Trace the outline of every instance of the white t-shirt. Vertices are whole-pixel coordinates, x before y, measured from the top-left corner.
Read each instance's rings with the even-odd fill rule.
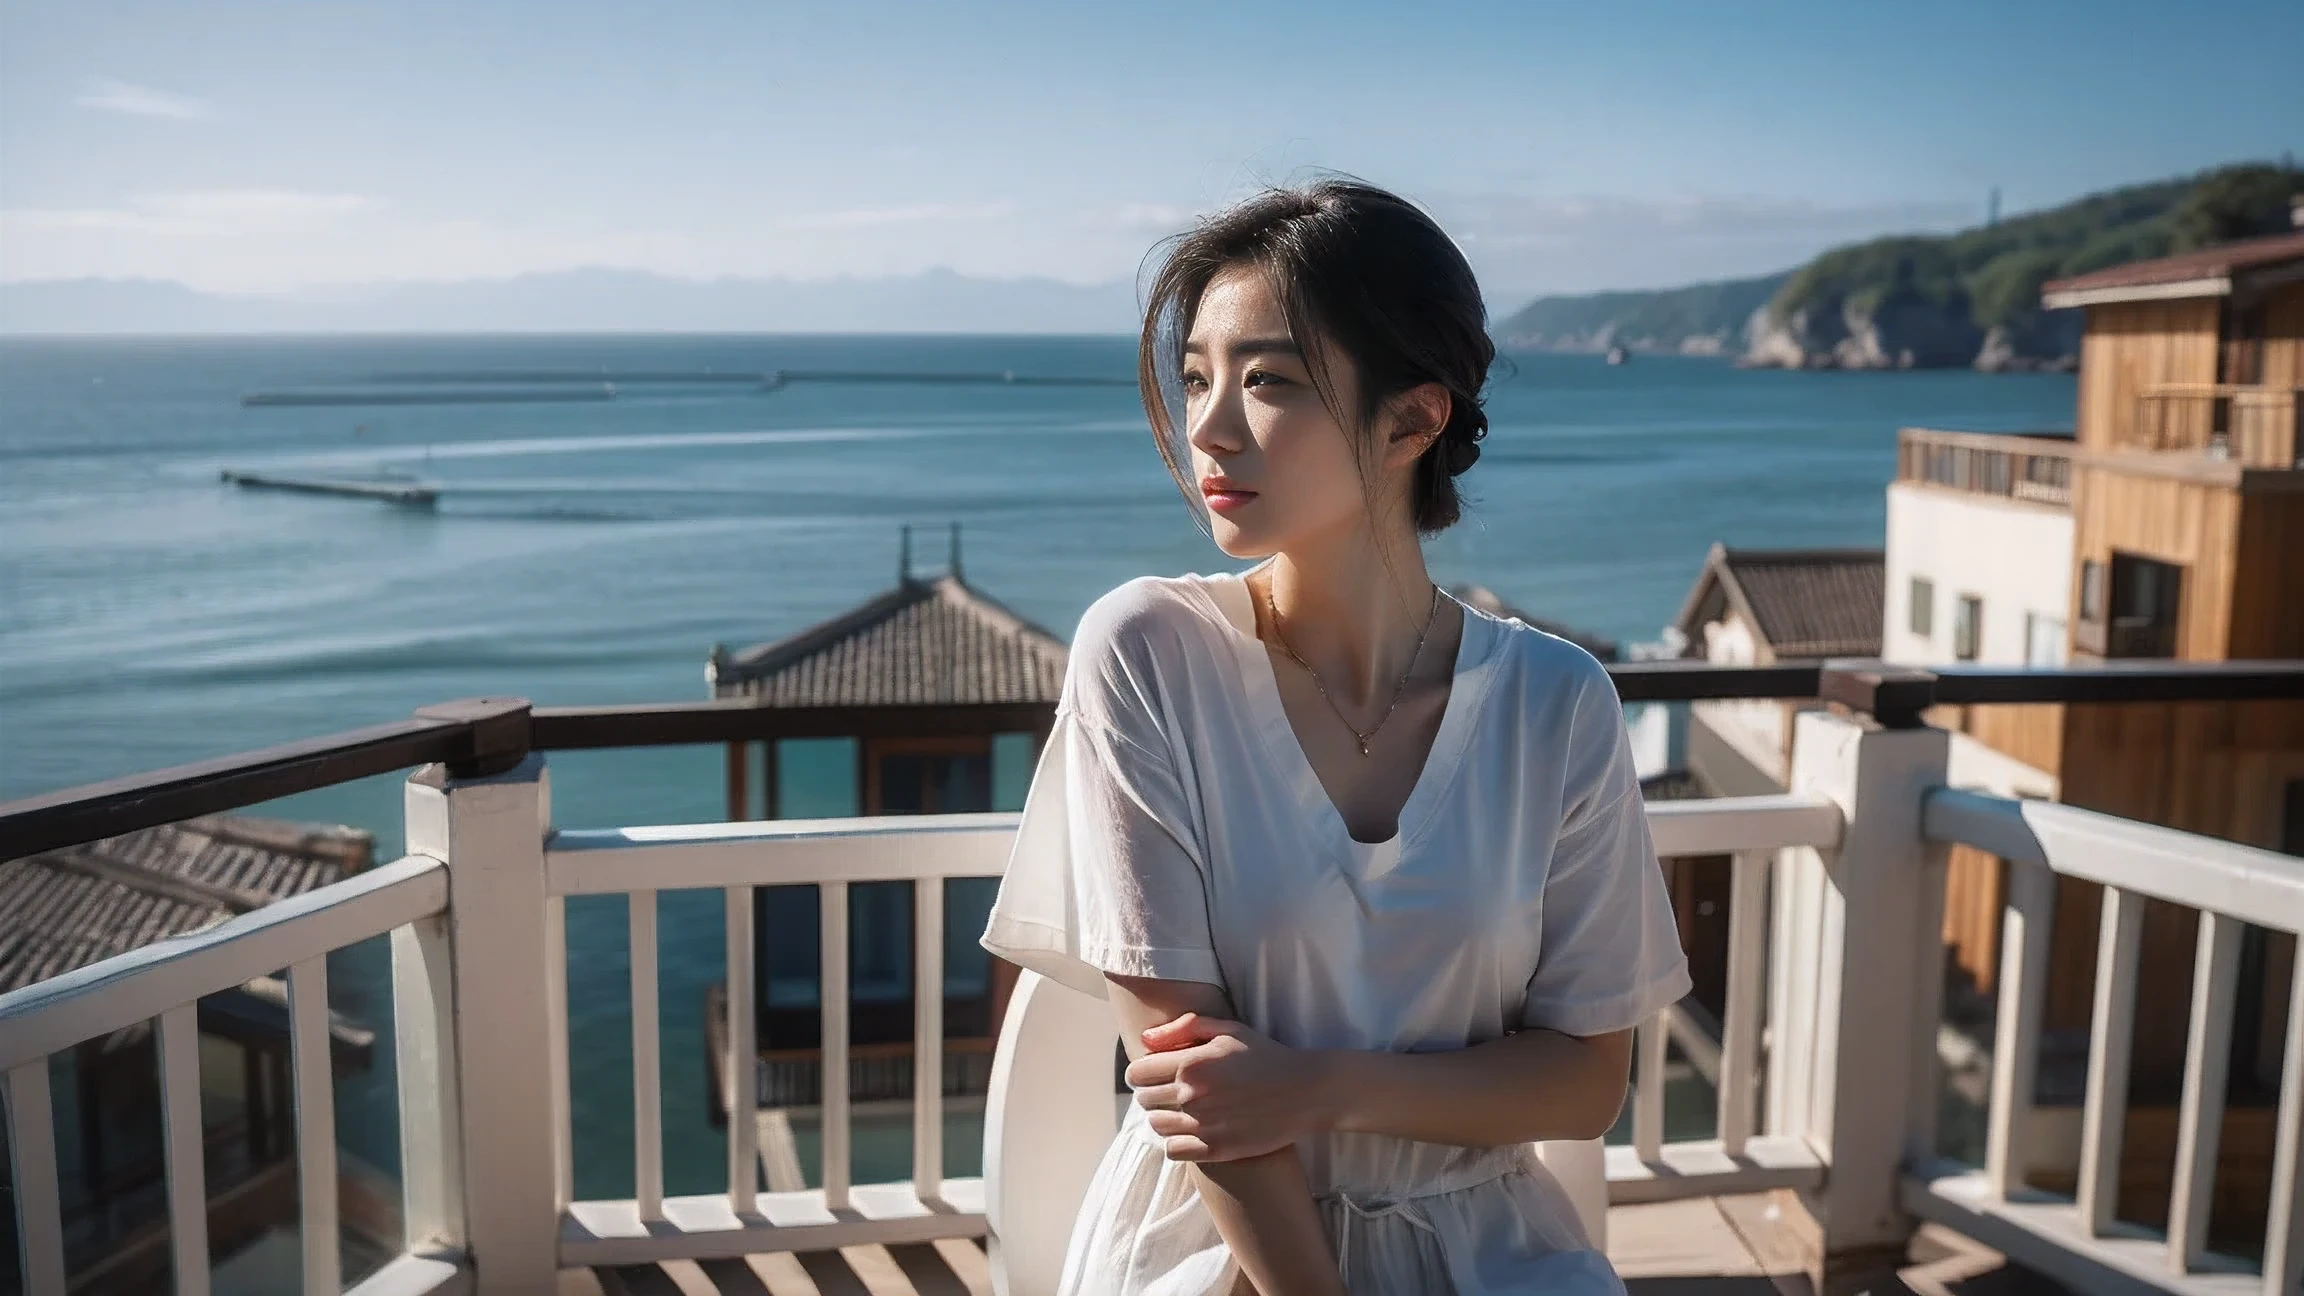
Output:
[[[1240,575],[1134,579],[1093,603],[1077,631],[1055,722],[983,942],[996,955],[1099,997],[1106,973],[1219,984],[1243,1021],[1288,1046],[1394,1051],[1455,1050],[1533,1026],[1586,1036],[1632,1027],[1688,991],[1690,983],[1645,815],[1620,705],[1601,665],[1568,642],[1466,606],[1453,684],[1425,765],[1389,842],[1354,841],[1294,735]],[[1466,1149],[1365,1134],[1333,1134],[1301,1147],[1315,1193],[1330,1204],[1330,1232],[1356,1237],[1345,1267],[1356,1292],[1449,1272],[1459,1293],[1535,1290],[1509,1278],[1516,1248],[1527,1253],[1527,1279],[1588,1288],[1557,1266],[1584,1244],[1563,1198],[1523,1149]],[[1189,1208],[1137,1112],[1114,1141],[1075,1232],[1068,1291],[1221,1292],[1229,1261],[1211,1223],[1157,1217]],[[1110,1265],[1137,1276],[1106,1286]]]

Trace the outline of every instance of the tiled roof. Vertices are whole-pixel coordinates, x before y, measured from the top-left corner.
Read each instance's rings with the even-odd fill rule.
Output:
[[[17,989],[162,939],[207,928],[236,915],[326,885],[367,867],[374,851],[371,835],[351,828],[309,825],[240,816],[209,816],[0,863],[0,992]]]
[[[1533,616],[1510,605],[1494,592],[1482,586],[1467,583],[1450,587],[1448,592],[1465,604],[1492,615],[1519,621],[1575,644],[1602,662],[1617,661],[1620,649],[1616,642],[1560,623]]]
[[[1874,549],[1739,550],[1715,544],[1676,624],[1692,646],[1703,644],[1703,626],[1731,606],[1743,613],[1776,660],[1879,656],[1881,646],[1885,578],[1883,551]]]
[[[2196,251],[2120,265],[2043,284],[2043,297],[2110,289],[2135,288],[2226,278],[2237,272],[2262,269],[2304,259],[2304,229],[2296,232],[2232,242]]]
[[[910,705],[1055,704],[1060,693],[1067,655],[1065,642],[950,575],[927,579],[907,578],[894,589],[852,611],[781,640],[715,661],[713,678],[719,697],[746,697],[764,706],[803,707]]]

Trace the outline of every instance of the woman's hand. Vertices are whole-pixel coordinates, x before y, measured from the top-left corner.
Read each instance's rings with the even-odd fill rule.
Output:
[[[1197,1013],[1189,1013],[1141,1033],[1148,1052],[1127,1067],[1126,1078],[1170,1160],[1189,1162],[1241,1160],[1277,1151],[1326,1128],[1322,1054],[1283,1046],[1240,1023]]]

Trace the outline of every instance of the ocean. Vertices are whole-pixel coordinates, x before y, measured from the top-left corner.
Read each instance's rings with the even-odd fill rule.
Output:
[[[554,705],[701,699],[706,652],[773,639],[873,597],[897,577],[899,525],[916,526],[916,570],[942,567],[947,524],[961,523],[966,578],[1021,613],[1066,636],[1096,595],[1137,574],[1235,568],[1194,525],[1151,445],[1132,391],[1123,387],[843,386],[625,388],[607,403],[243,407],[248,391],[347,385],[410,370],[922,370],[1129,378],[1130,338],[810,336],[436,337],[0,340],[0,799],[403,717],[420,703],[504,693]],[[1898,426],[2004,431],[2070,427],[2075,389],[2069,375],[1748,372],[1708,359],[1515,355],[1499,369],[1486,452],[1469,477],[1467,521],[1429,545],[1437,578],[1481,582],[1528,612],[1624,641],[1651,639],[1677,612],[1710,546],[1880,545]],[[632,1166],[623,902],[597,898],[570,904],[572,1060],[579,1196],[628,1195]],[[709,1193],[723,1184],[724,1144],[705,1118],[702,991],[721,971],[719,896],[670,893],[660,905],[666,1190]],[[555,820],[571,828],[716,819],[723,809],[717,748],[565,754],[552,758]],[[218,480],[224,469],[339,475],[412,474],[440,487],[436,513],[359,500],[240,490]],[[339,1137],[348,1158],[390,1173],[396,1143],[387,1028],[374,1069],[339,1083]],[[380,860],[399,852],[399,779],[383,777],[290,799],[259,812],[350,823],[375,832]],[[336,1006],[381,1028],[389,1023],[381,941],[337,957]],[[901,1116],[857,1136],[858,1179],[903,1175],[910,1134]],[[967,1122],[956,1122],[951,1172],[974,1172]]]

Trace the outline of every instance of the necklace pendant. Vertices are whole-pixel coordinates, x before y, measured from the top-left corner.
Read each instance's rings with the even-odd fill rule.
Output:
[[[1358,741],[1361,754],[1365,757],[1369,756],[1371,753],[1369,738],[1364,736],[1359,736]]]

